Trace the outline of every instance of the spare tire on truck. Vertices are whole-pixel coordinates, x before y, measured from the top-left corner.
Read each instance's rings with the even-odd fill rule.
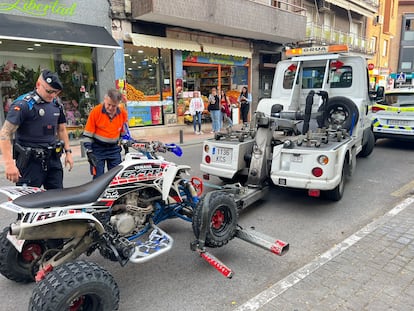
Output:
[[[318,126],[322,128],[323,127],[327,127],[331,126],[340,125],[344,129],[349,130],[355,126],[358,121],[359,117],[359,112],[357,107],[353,101],[348,98],[340,96],[330,98],[326,104],[323,104],[319,107],[318,112],[323,112],[321,116],[317,117]]]

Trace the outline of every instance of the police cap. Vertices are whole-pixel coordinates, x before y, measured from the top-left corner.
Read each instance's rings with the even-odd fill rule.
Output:
[[[57,74],[58,73],[52,73],[52,72],[48,70],[44,70],[43,72],[42,70],[42,77],[43,79],[48,85],[54,89],[58,90],[62,90],[63,88],[63,86]]]

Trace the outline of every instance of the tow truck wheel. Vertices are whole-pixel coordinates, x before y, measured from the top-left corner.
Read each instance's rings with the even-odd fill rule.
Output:
[[[345,171],[346,170],[342,169],[341,179],[339,183],[334,189],[326,191],[325,193],[327,198],[333,201],[337,201],[341,200],[342,197],[344,192],[345,184]]]
[[[375,144],[375,136],[371,129],[367,130],[364,136],[366,135],[365,139],[364,140],[362,148],[358,156],[363,157],[368,157],[372,152],[374,148]]]
[[[223,246],[224,245],[234,238],[238,221],[238,216],[236,204],[233,199],[228,193],[218,191],[211,194],[208,204],[208,217],[207,215],[208,222],[206,229],[205,246],[214,248]],[[204,196],[197,206],[197,207],[194,211],[192,222],[193,231],[197,239],[199,238],[202,229],[203,209],[206,208],[205,203],[206,196]]]
[[[359,113],[357,108],[353,101],[348,98],[339,96],[330,98],[325,107],[325,104],[323,104],[319,107],[318,111],[323,112],[323,116],[317,118],[318,126],[321,127],[329,127],[329,125],[340,125],[344,129],[349,130],[355,125],[359,118]]]
[[[114,279],[109,272],[94,263],[85,261],[76,261],[63,264],[46,274],[45,278],[36,284],[29,302],[29,310],[33,311],[42,310],[63,310],[78,311],[82,310],[97,311],[107,311],[118,310],[119,300],[119,289]]]
[[[39,240],[35,241],[25,241],[21,252],[18,252],[12,244],[6,237],[10,227],[6,227],[0,235],[0,273],[7,278],[16,282],[25,283],[34,282],[34,276],[37,269],[36,260],[40,259],[44,255],[46,251],[52,248],[59,248],[63,241],[61,240],[55,240],[43,241]]]

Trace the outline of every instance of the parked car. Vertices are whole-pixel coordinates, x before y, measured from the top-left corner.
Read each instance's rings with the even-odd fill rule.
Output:
[[[374,135],[376,139],[383,138],[391,138],[403,140],[414,140],[414,87],[412,88],[398,88],[386,91],[385,94],[384,100],[373,105],[372,110],[373,121],[372,123]]]

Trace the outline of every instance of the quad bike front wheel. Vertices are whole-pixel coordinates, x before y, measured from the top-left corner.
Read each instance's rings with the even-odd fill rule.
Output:
[[[45,278],[37,284],[33,291],[29,304],[29,311],[54,311],[58,310],[81,311],[107,311],[118,310],[119,304],[119,289],[114,279],[108,271],[94,263],[86,261],[75,261],[66,263],[59,266],[47,274]]]
[[[237,208],[232,196],[225,192],[217,191],[204,196],[202,200],[201,199],[194,212],[192,222],[193,231],[197,239],[199,239],[203,228],[204,213],[207,213],[207,223],[204,227],[206,231],[205,242],[205,246],[214,248],[223,246],[229,242],[235,236],[238,220]],[[202,211],[207,207],[208,211]]]
[[[25,241],[21,252],[20,254],[7,238],[7,234],[9,230],[9,226],[3,229],[0,235],[0,273],[7,278],[15,282],[26,283],[33,282],[35,273],[37,269],[35,263],[39,259],[44,255],[47,250],[58,247],[64,242],[61,240],[55,240],[45,241],[41,240],[31,241]]]

